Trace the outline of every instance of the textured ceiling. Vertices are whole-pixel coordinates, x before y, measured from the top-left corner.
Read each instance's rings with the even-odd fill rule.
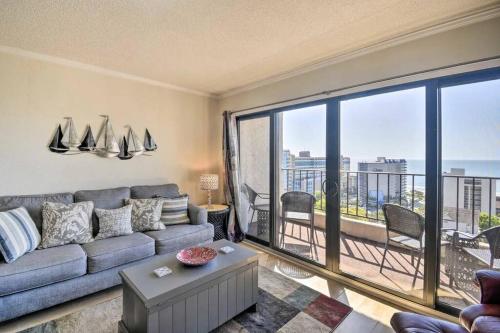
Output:
[[[195,90],[217,94],[274,76],[317,61],[427,26],[475,10],[498,4],[498,0],[202,0],[105,0],[0,0],[0,45],[8,46],[89,64]]]

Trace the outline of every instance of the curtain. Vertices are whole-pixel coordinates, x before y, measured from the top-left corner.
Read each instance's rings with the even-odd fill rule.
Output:
[[[229,239],[236,242],[243,240],[248,227],[245,214],[241,214],[241,198],[239,174],[239,155],[238,146],[239,148],[236,117],[225,110],[223,117],[223,148],[224,170],[224,191],[227,204],[231,207],[230,209],[228,229]]]

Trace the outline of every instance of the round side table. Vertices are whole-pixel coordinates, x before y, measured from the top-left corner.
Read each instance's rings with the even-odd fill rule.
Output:
[[[222,204],[212,204],[209,209],[208,205],[201,205],[200,207],[207,209],[208,215],[208,223],[214,224],[214,236],[213,240],[227,239],[227,235],[229,212],[229,206]]]

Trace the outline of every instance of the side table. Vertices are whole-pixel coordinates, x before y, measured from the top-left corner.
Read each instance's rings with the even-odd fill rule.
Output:
[[[208,215],[208,223],[214,224],[214,241],[222,239],[227,239],[228,224],[229,212],[229,206],[222,204],[212,204],[209,209],[208,205],[201,205],[200,207],[207,209]]]

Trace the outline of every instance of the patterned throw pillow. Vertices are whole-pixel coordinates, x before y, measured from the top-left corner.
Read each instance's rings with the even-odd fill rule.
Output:
[[[188,195],[184,195],[174,198],[165,198],[163,204],[162,212],[160,221],[165,225],[186,224],[191,222],[188,216],[188,202],[189,198]]]
[[[82,244],[93,241],[91,230],[92,220],[93,202],[87,201],[71,204],[67,204],[51,202],[45,202],[42,206],[42,239],[40,248],[46,248],[63,245],[71,243]]]
[[[41,237],[32,219],[24,207],[18,208],[3,212],[0,212],[0,251],[3,255],[5,262],[10,263],[14,261],[23,255],[36,249],[40,242]]]
[[[125,201],[126,205],[132,204],[132,228],[134,232],[140,231],[144,231],[159,230],[165,229],[165,227],[160,221],[161,214],[163,203],[163,199],[158,199],[126,199]]]
[[[113,237],[132,234],[133,232],[131,223],[131,219],[132,205],[128,205],[117,209],[100,209],[96,208],[95,212],[98,218],[99,224],[99,232],[94,239],[97,240]]]

